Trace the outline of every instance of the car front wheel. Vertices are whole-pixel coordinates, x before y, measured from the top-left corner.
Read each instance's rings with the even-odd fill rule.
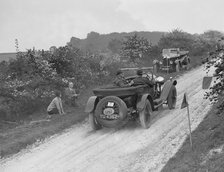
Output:
[[[148,99],[147,101],[146,99],[144,108],[139,114],[139,118],[141,126],[146,129],[149,128],[150,124],[150,118],[152,114],[152,109],[151,104]]]

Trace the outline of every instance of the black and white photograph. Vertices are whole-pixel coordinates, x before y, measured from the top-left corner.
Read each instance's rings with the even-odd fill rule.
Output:
[[[224,172],[224,0],[218,0],[0,0],[0,158],[0,172]]]

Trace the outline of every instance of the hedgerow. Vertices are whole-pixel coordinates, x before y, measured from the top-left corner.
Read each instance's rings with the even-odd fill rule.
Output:
[[[83,55],[79,50],[66,46],[64,47],[60,47],[53,52],[29,50],[25,53],[18,53],[17,58],[8,62],[2,62],[0,66],[4,66],[4,70],[1,70],[0,85],[0,99],[1,103],[0,108],[1,114],[1,118],[5,118],[17,120],[30,114],[38,110],[46,108],[47,105],[54,96],[54,91],[58,90],[64,93],[64,89],[68,86],[68,81],[73,81],[76,89],[78,90],[85,89],[90,85],[99,81],[103,82],[111,72],[111,65],[114,61],[102,63],[102,57],[98,55],[88,57]]]

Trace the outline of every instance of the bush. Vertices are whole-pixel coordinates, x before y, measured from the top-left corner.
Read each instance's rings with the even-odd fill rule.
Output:
[[[215,80],[215,81],[213,85],[207,93],[206,91],[205,98],[209,99],[212,103],[218,103],[218,107],[217,105],[218,110],[217,114],[222,114],[222,113],[224,109],[224,103],[223,99],[224,93],[224,56],[223,50],[218,50],[215,55],[213,53],[212,56],[212,60],[208,61],[207,65],[206,67],[209,72],[211,66],[217,67],[216,68],[214,76]]]
[[[26,54],[19,54],[16,59],[9,62],[8,67],[4,75],[1,79],[0,93],[0,97],[3,97],[2,103],[1,110],[7,113],[7,116],[10,116],[11,119],[17,119],[30,114],[42,107],[46,107],[46,103],[52,98],[54,89],[62,90],[65,85],[62,79],[51,66],[47,60],[39,53],[38,53],[33,50],[29,50]]]

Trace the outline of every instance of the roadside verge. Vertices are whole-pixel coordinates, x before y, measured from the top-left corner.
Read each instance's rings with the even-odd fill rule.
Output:
[[[170,159],[163,169],[162,171],[165,172],[170,171],[174,172],[189,171],[224,171],[224,117],[224,113],[220,114],[221,115],[216,115],[216,106],[213,106],[205,118],[200,124],[196,130],[192,133],[193,151],[190,147],[189,136],[186,140],[183,145],[175,155],[174,157]]]

